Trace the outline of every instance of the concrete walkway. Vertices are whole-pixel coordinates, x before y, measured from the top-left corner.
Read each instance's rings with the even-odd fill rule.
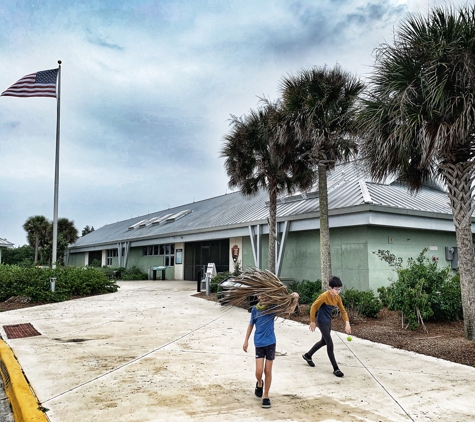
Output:
[[[277,351],[271,395],[272,409],[262,409],[253,392],[255,387],[253,349],[247,354],[243,352],[242,345],[250,314],[243,309],[222,307],[215,303],[193,297],[197,283],[174,281],[146,281],[142,282],[120,282],[121,288],[117,293],[1,313],[0,333],[17,357],[42,406],[49,409],[47,416],[53,422],[117,421],[126,422],[167,421],[378,421],[474,421],[475,413],[471,400],[475,386],[475,369],[355,338],[349,344],[345,334],[334,332],[335,354],[346,377],[337,379],[333,374],[325,351],[321,350],[314,357],[316,368],[310,368],[300,356],[319,338],[319,334],[311,333],[306,325],[280,319],[276,321]],[[20,339],[8,339],[2,325],[30,323],[43,335]]]

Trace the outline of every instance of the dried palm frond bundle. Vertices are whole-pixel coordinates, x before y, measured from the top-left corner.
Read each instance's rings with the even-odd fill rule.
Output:
[[[298,304],[298,298],[291,295],[285,285],[271,271],[254,268],[249,268],[240,275],[234,278],[233,286],[224,290],[220,303],[225,306],[238,306],[247,302],[250,297],[259,295],[261,299],[261,305],[269,305],[261,313],[274,313],[279,314],[288,313],[292,313]]]

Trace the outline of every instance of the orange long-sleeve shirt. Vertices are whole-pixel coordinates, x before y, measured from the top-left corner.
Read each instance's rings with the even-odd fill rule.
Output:
[[[333,296],[329,290],[320,295],[315,301],[312,305],[310,311],[310,322],[315,322],[317,317],[317,321],[320,323],[331,324],[331,314],[334,307],[338,307],[341,313],[342,317],[345,322],[349,321],[348,315],[343,305],[341,297],[338,295]]]

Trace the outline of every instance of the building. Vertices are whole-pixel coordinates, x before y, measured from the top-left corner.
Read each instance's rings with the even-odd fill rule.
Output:
[[[239,262],[242,269],[251,266],[266,268],[268,248],[268,196],[265,191],[251,198],[244,197],[239,193],[232,193],[106,225],[81,238],[69,248],[68,265],[82,266],[92,264],[94,260],[111,267],[127,267],[136,266],[152,274],[154,267],[165,266],[166,279],[200,280],[208,263],[214,263],[218,272],[233,270],[234,262]],[[393,273],[391,268],[376,255],[378,250],[387,250],[401,258],[417,257],[424,248],[428,249],[427,257],[444,265],[457,266],[455,231],[447,195],[437,184],[430,184],[414,195],[398,182],[375,183],[370,180],[357,162],[339,165],[329,174],[328,181],[330,238],[333,274],[340,276],[347,286],[360,290],[374,289],[387,284]],[[281,197],[277,208],[278,236],[276,271],[280,278],[298,280],[316,280],[320,277],[319,204],[318,191],[314,189],[307,192]]]
[[[14,244],[10,242],[6,239],[4,238],[0,238],[0,265],[2,261],[1,257],[2,253],[2,248],[11,248],[15,245]]]

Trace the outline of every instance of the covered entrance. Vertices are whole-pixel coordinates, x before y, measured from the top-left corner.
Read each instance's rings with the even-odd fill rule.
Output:
[[[229,239],[223,239],[219,240],[185,243],[184,278],[186,280],[198,281],[203,279],[208,263],[214,263],[216,266],[216,271],[219,272],[229,271]]]
[[[88,265],[90,266],[92,265],[94,261],[98,261],[100,267],[102,264],[102,251],[100,250],[98,251],[90,251],[89,254],[88,261]]]

